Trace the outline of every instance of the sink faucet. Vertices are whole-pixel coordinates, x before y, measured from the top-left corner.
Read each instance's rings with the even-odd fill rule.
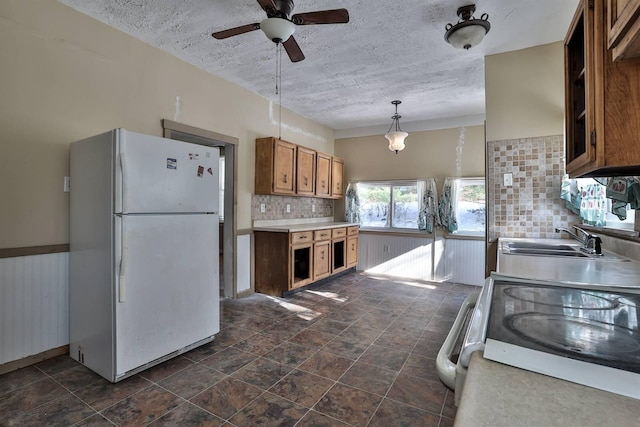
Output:
[[[574,225],[573,228],[577,231],[581,233],[583,237],[581,237],[577,234],[566,228],[559,227],[554,230],[558,233],[565,232],[583,245],[582,250],[586,252],[591,254],[602,255],[602,250],[601,245],[602,241],[600,237],[592,234]]]

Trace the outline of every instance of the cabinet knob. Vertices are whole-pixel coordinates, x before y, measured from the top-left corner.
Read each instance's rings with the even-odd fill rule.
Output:
[[[322,180],[322,188],[325,188],[325,180]]]
[[[304,184],[307,185],[308,185],[308,177],[304,177]]]
[[[284,178],[283,182],[286,183],[287,183],[287,174],[284,174]]]

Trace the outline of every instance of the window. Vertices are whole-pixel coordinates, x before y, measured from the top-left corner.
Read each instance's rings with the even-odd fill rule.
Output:
[[[622,220],[612,213],[613,209],[613,200],[608,198],[607,198],[603,206],[605,210],[603,217],[603,227],[626,230],[633,230],[635,221],[635,212],[631,209],[630,204],[626,204],[626,219]],[[581,194],[583,189],[590,185],[596,185],[603,188],[603,194],[606,194],[606,188],[594,179],[592,178],[579,178],[575,180],[577,185],[578,190],[579,190]],[[587,224],[586,218],[582,218]],[[582,213],[578,212],[576,213],[579,215]]]
[[[360,206],[359,210],[361,227],[385,228],[418,229],[418,217],[419,207],[417,182],[413,181],[403,182],[367,183],[357,183],[357,190]]]
[[[485,183],[483,178],[461,178],[456,180],[456,200],[455,209],[458,228],[453,234],[462,235],[484,235],[486,226],[486,208]]]

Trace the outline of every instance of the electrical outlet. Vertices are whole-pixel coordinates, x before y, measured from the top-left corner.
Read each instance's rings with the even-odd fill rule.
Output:
[[[286,212],[289,213],[291,212],[291,209],[290,204],[287,204],[286,207]]]
[[[260,203],[260,211],[261,213],[265,213],[266,211],[266,206],[263,202],[261,205]]]
[[[312,212],[316,212],[316,206],[314,203],[312,206]]]
[[[63,191],[66,192],[70,192],[70,178],[69,176],[65,176],[64,178]]]
[[[389,246],[387,245],[383,245],[383,253],[385,253],[389,252]]]

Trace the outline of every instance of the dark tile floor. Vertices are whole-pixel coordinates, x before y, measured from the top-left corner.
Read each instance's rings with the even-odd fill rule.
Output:
[[[456,411],[452,393],[439,382],[434,365],[438,350],[464,298],[474,288],[455,284],[420,283],[378,278],[352,273],[286,299],[280,299],[258,294],[238,300],[224,300],[221,305],[221,331],[214,341],[116,384],[111,384],[65,355],[0,376],[0,426],[111,426],[115,425],[192,426],[384,426],[452,426]]]

